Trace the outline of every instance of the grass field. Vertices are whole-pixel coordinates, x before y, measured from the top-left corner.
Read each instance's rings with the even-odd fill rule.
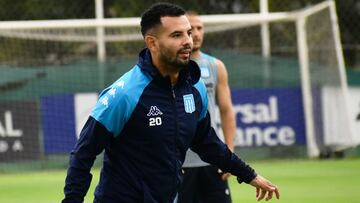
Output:
[[[272,202],[295,203],[356,203],[360,202],[360,194],[359,190],[360,176],[360,159],[346,159],[344,160],[330,160],[322,161],[300,160],[283,160],[259,161],[251,163],[262,175],[270,179],[279,186],[281,193],[280,201],[272,200]],[[52,171],[48,172],[11,174],[0,174],[0,203],[53,203],[60,202],[63,196],[62,189],[64,185],[65,171]],[[257,202],[255,196],[255,189],[246,184],[238,185],[233,177],[230,181],[233,200],[234,203],[246,203]],[[93,171],[94,176],[91,187],[86,198],[86,203],[92,202],[93,191],[98,179],[98,170]]]

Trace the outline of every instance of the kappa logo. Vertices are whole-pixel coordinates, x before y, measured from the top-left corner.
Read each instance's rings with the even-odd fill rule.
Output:
[[[101,99],[101,103],[105,106],[108,107],[109,103],[109,100],[107,96],[105,96],[105,97]]]
[[[115,98],[116,92],[116,90],[113,86],[109,91],[109,95],[113,96],[113,98]]]
[[[157,106],[151,106],[148,114],[146,115],[149,116],[155,116],[162,115],[163,114]]]
[[[155,116],[157,117],[153,117],[149,118],[149,126],[161,126],[162,124],[162,118],[158,116],[163,114],[157,106],[151,106],[148,114],[146,115],[149,116]]]
[[[117,84],[117,86],[123,89],[125,84],[125,82],[121,80],[121,82],[120,80]]]

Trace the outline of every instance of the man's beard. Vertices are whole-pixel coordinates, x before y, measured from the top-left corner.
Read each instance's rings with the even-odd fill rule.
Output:
[[[200,50],[200,45],[199,47],[195,47],[195,45],[192,49],[192,52],[195,52]]]
[[[192,49],[192,53],[193,52],[199,51],[202,45],[202,41],[194,39],[193,38],[194,42]]]
[[[187,50],[191,50],[191,48],[190,46],[186,46],[181,49],[177,51],[175,56],[171,56],[171,51],[165,48],[162,48],[159,56],[160,60],[161,61],[169,67],[178,71],[179,71],[188,66],[190,58],[189,56],[188,59],[184,60],[183,61],[180,57],[179,59],[179,54],[183,51],[189,49]]]

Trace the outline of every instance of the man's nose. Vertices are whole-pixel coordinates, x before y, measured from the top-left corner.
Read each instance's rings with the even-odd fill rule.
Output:
[[[192,45],[193,43],[192,36],[190,35],[186,35],[184,40],[183,44],[186,44],[184,45],[188,44]]]

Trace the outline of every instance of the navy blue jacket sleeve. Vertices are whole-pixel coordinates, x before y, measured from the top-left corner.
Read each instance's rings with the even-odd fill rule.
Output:
[[[205,117],[198,122],[197,130],[194,140],[193,138],[191,149],[199,155],[202,160],[218,167],[225,172],[229,172],[237,177],[239,183],[244,182],[249,183],[256,177],[256,173],[250,166],[240,159],[233,153],[229,150],[227,146],[217,137],[215,130],[211,126],[210,117],[208,112]]]
[[[80,137],[74,149],[71,153],[70,158],[70,165],[67,172],[67,178],[66,176],[64,191],[65,197],[61,203],[79,203],[83,202],[84,197],[87,192],[91,182],[92,176],[90,172],[92,166],[97,155],[100,154],[109,142],[113,135],[100,123],[90,116],[81,132]]]

